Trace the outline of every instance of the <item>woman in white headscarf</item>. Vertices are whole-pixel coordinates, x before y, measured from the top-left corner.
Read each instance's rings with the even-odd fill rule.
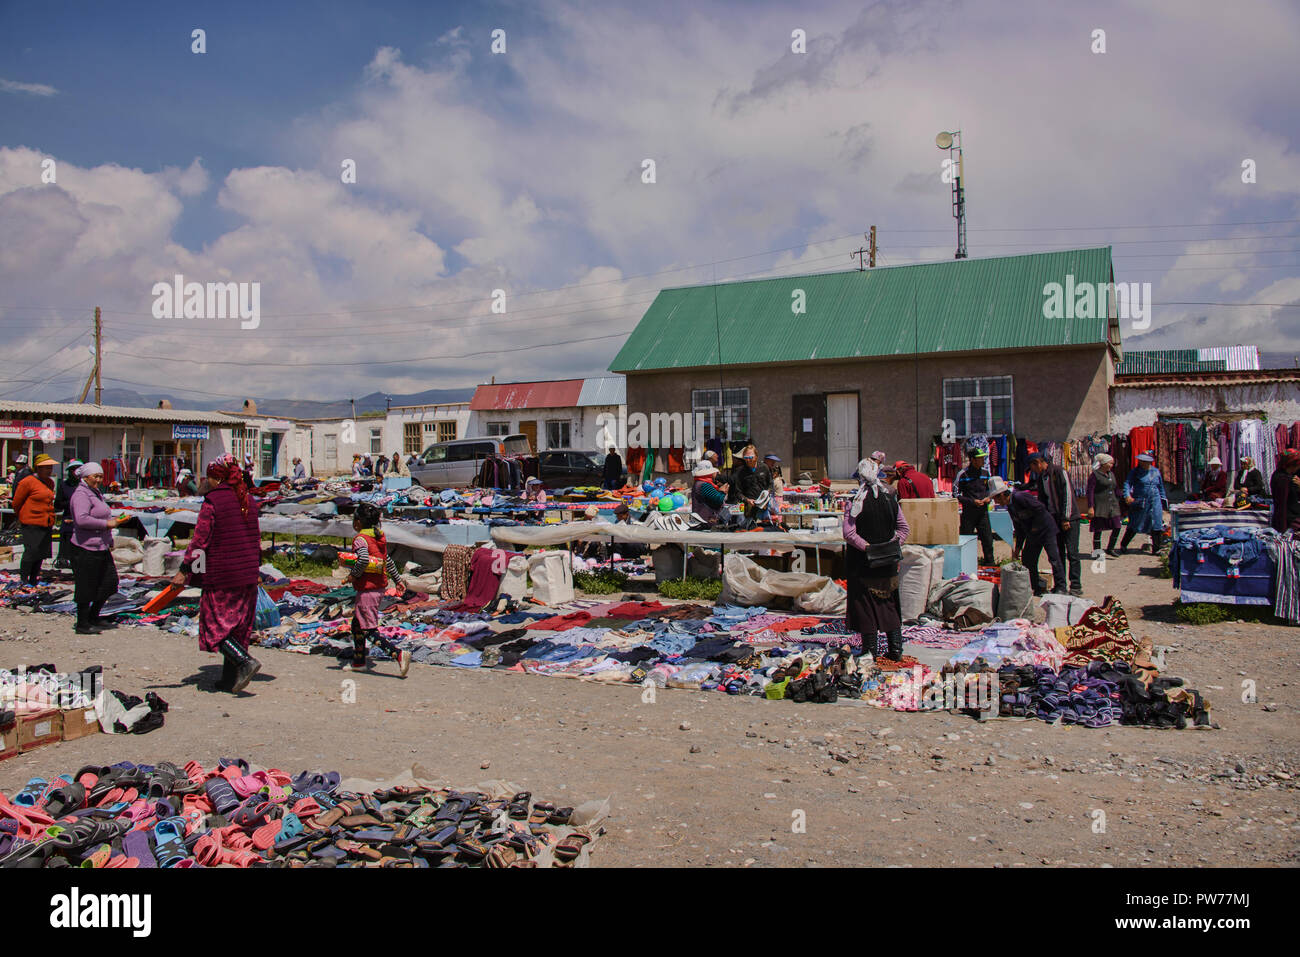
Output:
[[[845,510],[842,525],[846,546],[847,591],[847,627],[862,636],[862,654],[875,656],[879,632],[885,633],[888,647],[887,658],[901,660],[903,644],[898,594],[898,575],[901,546],[908,538],[909,528],[895,493],[879,479],[879,464],[871,459],[864,459],[858,464],[859,490]]]
[[[1113,471],[1114,458],[1107,453],[1100,453],[1094,458],[1093,467],[1088,479],[1086,491],[1088,511],[1086,515],[1092,532],[1093,542],[1092,549],[1094,559],[1101,553],[1101,538],[1104,531],[1111,530],[1105,553],[1112,557],[1118,557],[1116,546],[1122,525],[1121,509],[1117,489],[1118,483]]]

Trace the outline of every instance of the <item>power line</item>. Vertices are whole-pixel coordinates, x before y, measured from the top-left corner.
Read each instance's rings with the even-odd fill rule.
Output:
[[[714,261],[674,267],[612,279],[513,293],[513,299],[631,281],[698,269],[832,243],[842,242],[859,234],[854,233],[823,240],[817,240],[781,248],[756,252]],[[1251,221],[1224,223],[1197,223],[1134,225],[992,227],[972,227],[969,232],[1032,232],[1234,227],[1245,226],[1298,224],[1300,219]],[[268,314],[262,318],[308,318],[422,310],[448,305],[458,305],[483,302],[482,296],[468,299],[434,303],[349,310],[341,312],[321,312]],[[900,229],[884,226],[880,230],[896,234],[935,233],[949,233],[951,228],[922,228]],[[0,309],[19,310],[51,310],[74,311],[80,307],[0,305]],[[104,308],[102,313],[118,315],[141,315],[137,310]],[[1223,237],[1184,241],[1191,242],[1223,241],[1240,238],[1283,238],[1274,236],[1254,237]],[[1109,243],[1177,242],[1181,240],[1133,240]],[[1030,243],[986,244],[1011,246],[1031,244]],[[893,248],[928,248],[924,246],[897,246]],[[451,282],[455,277],[447,277],[437,282]]]

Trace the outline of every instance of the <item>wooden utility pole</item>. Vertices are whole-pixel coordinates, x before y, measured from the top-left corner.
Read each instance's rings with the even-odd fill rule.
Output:
[[[869,264],[870,268],[874,268],[876,264],[876,253],[877,249],[876,236],[876,225],[870,226],[869,243]]]
[[[97,305],[95,312],[95,405],[102,405],[101,371],[102,365],[102,334],[101,309]]]
[[[95,404],[100,406],[102,397],[100,368],[101,362],[101,308],[96,306],[94,317],[95,359],[93,368],[86,381],[79,399],[78,403],[84,403],[89,392],[92,379],[95,384]]]

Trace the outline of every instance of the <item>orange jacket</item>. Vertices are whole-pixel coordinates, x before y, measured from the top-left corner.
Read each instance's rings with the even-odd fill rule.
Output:
[[[52,527],[55,523],[54,499],[55,493],[52,483],[48,485],[35,474],[26,476],[18,485],[13,496],[13,505],[21,524],[48,527]]]

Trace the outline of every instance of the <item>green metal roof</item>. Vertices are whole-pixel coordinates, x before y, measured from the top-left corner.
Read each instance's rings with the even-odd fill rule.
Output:
[[[1226,359],[1200,359],[1198,349],[1184,349],[1182,350],[1158,350],[1127,352],[1115,368],[1115,375],[1189,372],[1212,371],[1223,371],[1227,369],[1228,364]]]
[[[730,365],[1006,349],[1039,348],[1108,343],[1108,318],[1044,319],[1044,286],[1073,276],[1076,288],[1082,282],[1109,283],[1112,277],[1110,246],[1044,253],[667,289],[660,292],[611,364],[610,371],[625,372],[717,366],[719,338],[723,365]],[[804,290],[806,314],[792,313],[795,290]]]

